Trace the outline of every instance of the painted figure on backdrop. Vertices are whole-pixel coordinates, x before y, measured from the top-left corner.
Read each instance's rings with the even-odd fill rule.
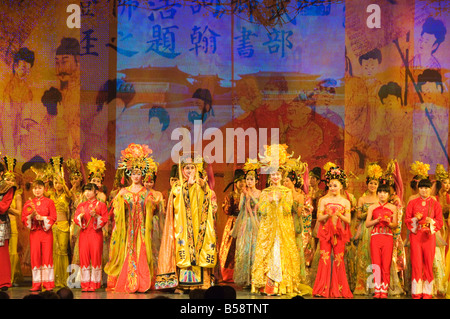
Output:
[[[282,185],[282,178],[287,169],[287,161],[293,156],[286,153],[287,145],[283,144],[265,145],[265,152],[260,158],[261,166],[270,173],[269,186],[262,191],[259,199],[258,210],[261,217],[257,238],[255,256],[252,271],[252,285],[251,292],[269,295],[304,295],[311,294],[311,287],[302,283],[300,262],[302,262],[296,242],[294,223],[292,215],[294,200],[292,190]]]
[[[366,223],[369,207],[378,202],[378,196],[377,189],[379,186],[380,179],[383,175],[382,168],[376,163],[370,163],[367,168],[366,181],[367,189],[364,193],[358,200],[357,217],[358,223],[356,233],[352,240],[357,241],[356,256],[356,285],[353,291],[353,295],[368,295],[372,293],[367,281],[370,274],[370,268],[367,268],[372,264],[370,247],[372,228],[367,228]]]
[[[285,140],[288,145],[297,150],[302,150],[302,159],[312,166],[317,166],[322,161],[317,159],[327,153],[319,152],[319,150],[324,140],[325,132],[319,124],[313,120],[312,101],[305,93],[300,93],[295,99],[291,101],[287,107],[287,126],[284,132],[285,138],[281,137],[281,140]]]
[[[378,197],[378,202],[369,206],[367,213],[367,218],[365,222],[366,229],[370,229],[370,249],[371,265],[374,276],[374,298],[387,299],[388,295],[388,289],[390,285],[390,273],[393,250],[393,229],[397,227],[398,220],[397,207],[389,202],[390,189],[388,183],[382,183],[377,188],[376,193]]]
[[[211,93],[209,89],[202,88],[198,88],[193,94],[191,100],[191,106],[196,108],[201,112],[193,111],[188,112],[188,119],[193,125],[195,120],[201,120],[204,124],[210,116],[214,117],[213,102]]]
[[[217,261],[217,247],[214,212],[216,208],[213,203],[213,195],[205,178],[204,169],[204,162],[202,158],[194,153],[189,153],[181,155],[179,167],[179,181],[174,184],[170,193],[166,215],[166,219],[159,257],[155,288],[159,289],[176,288],[175,292],[181,293],[192,288],[206,289],[212,286],[214,282],[213,270]]]
[[[11,279],[12,270],[10,258],[9,247],[11,236],[11,225],[8,211],[12,203],[17,186],[14,182],[6,180],[4,175],[7,169],[3,163],[0,163],[0,198],[1,196],[0,205],[0,290],[4,291],[5,290],[12,286]]]
[[[81,141],[80,96],[80,45],[78,40],[74,38],[67,38],[63,37],[56,51],[55,62],[56,75],[60,82],[59,89],[62,95],[61,111],[57,121],[56,140],[57,148],[63,157],[79,158],[81,149]]]
[[[445,274],[445,266],[447,245],[448,231],[448,226],[447,222],[450,199],[448,192],[450,189],[450,180],[449,175],[442,164],[437,164],[435,172],[435,176],[436,180],[435,184],[432,188],[432,193],[440,204],[442,209],[443,219],[442,228],[435,233],[436,239],[436,250],[433,265],[433,270],[435,281],[433,292],[433,296],[441,297],[446,295],[448,283],[444,280]]]
[[[407,267],[409,267],[406,263],[406,253],[402,236],[403,225],[404,205],[403,199],[404,189],[400,166],[396,160],[390,160],[386,168],[381,181],[382,184],[388,184],[390,191],[388,202],[396,206],[397,212],[397,226],[392,229],[393,239],[393,250],[390,274],[390,282],[388,292],[388,296],[397,296],[405,294],[405,275]]]
[[[171,147],[168,146],[172,144],[170,133],[167,129],[170,124],[170,116],[168,112],[165,108],[158,106],[153,106],[149,109],[148,116],[148,133],[145,140],[149,142],[152,147],[155,151],[155,161],[162,163],[171,158]]]
[[[306,194],[302,188],[304,183],[303,178],[304,173],[307,171],[307,163],[300,161],[300,157],[296,159],[291,158],[286,161],[286,167],[283,182],[284,186],[291,190],[293,198],[292,212],[295,232],[295,239],[300,259],[300,273],[301,283],[307,283],[306,262],[308,255],[308,261],[311,254],[310,244],[311,234],[311,210],[312,210],[310,197]]]
[[[427,69],[418,75],[417,84],[418,89],[421,94],[423,99],[423,103],[418,102],[414,104],[413,122],[413,160],[418,160],[426,162],[430,165],[434,166],[439,163],[444,163],[448,162],[448,138],[449,132],[448,128],[449,122],[448,99],[446,90],[444,93],[444,87],[441,74],[438,70]]]
[[[122,153],[119,165],[119,169],[124,169],[131,180],[131,185],[120,190],[111,204],[114,216],[114,227],[112,231],[109,252],[109,260],[103,269],[108,276],[108,290],[131,293],[140,292],[145,292],[151,288],[154,273],[152,255],[152,228],[153,212],[156,208],[149,200],[148,191],[143,185],[142,180],[152,166],[153,160],[150,156],[152,150],[146,145],[130,144]]]
[[[79,265],[81,269],[81,288],[83,292],[93,292],[97,289],[101,288],[102,280],[102,263],[103,235],[102,228],[108,223],[108,211],[105,203],[98,201],[96,197],[98,189],[97,184],[89,183],[83,186],[84,201],[77,206],[74,218],[74,222],[80,227],[79,240]]]
[[[66,184],[64,179],[63,162],[63,157],[51,157],[50,162],[53,172],[53,187],[46,192],[46,196],[50,198],[54,203],[56,208],[57,218],[52,227],[53,235],[53,254],[55,281],[55,287],[63,287],[67,286],[69,259],[70,231],[70,227],[69,223],[70,219],[70,206],[72,199],[72,195]]]
[[[154,186],[156,182],[158,169],[158,163],[152,161],[149,169],[143,179],[143,183],[144,187],[148,190],[147,200],[152,207],[153,211],[152,216],[152,232],[151,236],[152,240],[152,251],[153,269],[156,271],[158,265],[159,249],[160,251],[161,240],[165,222],[165,204],[163,196],[161,192],[155,190]]]
[[[23,232],[22,227],[21,216],[23,205],[23,189],[21,185],[21,177],[17,175],[14,171],[17,161],[13,158],[9,156],[5,156],[4,159],[6,170],[3,176],[3,180],[11,182],[16,186],[13,199],[9,208],[8,212],[11,230],[9,242],[9,252],[11,264],[11,282],[13,286],[18,286],[24,279],[21,264],[21,256],[23,255],[24,251],[19,234]]]
[[[245,173],[245,186],[243,186],[240,198],[239,207],[240,211],[230,235],[236,240],[235,263],[233,278],[234,283],[247,289],[251,286],[251,273],[255,255],[256,241],[258,232],[260,216],[258,214],[258,204],[261,191],[255,187],[259,179],[259,164],[257,160],[247,159],[243,169]]]
[[[57,216],[55,204],[52,200],[44,196],[45,188],[45,184],[42,180],[36,179],[32,184],[34,198],[26,201],[22,211],[22,221],[26,227],[30,230],[30,250],[32,274],[32,286],[30,291],[39,291],[43,288],[46,290],[52,290],[54,286],[53,242],[52,226],[56,222]]]
[[[61,110],[62,94],[58,89],[52,87],[45,91],[41,99],[43,105],[46,109],[46,113],[44,117],[41,122],[41,128],[44,135],[45,147],[42,151],[44,151],[43,157],[49,160],[58,150],[56,147],[56,134],[58,110]]]
[[[231,185],[233,190],[226,195],[222,204],[223,213],[228,216],[223,232],[221,244],[219,252],[219,258],[221,275],[224,282],[232,282],[235,265],[236,238],[232,237],[231,233],[235,225],[236,219],[240,211],[240,207],[239,205],[242,191],[245,186],[245,171],[241,169],[235,169],[234,174],[233,181],[227,185],[227,186],[224,190],[225,193]]]
[[[254,113],[257,108],[262,105],[263,101],[263,95],[261,91],[258,86],[255,77],[251,76],[252,77],[245,77],[241,79],[236,82],[235,92],[233,98],[234,105],[239,105],[243,112],[243,114],[232,120],[235,127],[241,127],[245,130],[248,128],[257,128],[257,126],[255,118]]]
[[[74,222],[75,213],[78,206],[84,199],[83,191],[84,181],[83,175],[81,171],[81,165],[82,165],[80,161],[72,158],[69,158],[65,163],[69,176],[70,187],[70,192],[72,196],[70,206],[70,219],[69,217],[70,225],[70,264],[80,265],[79,242],[80,226]]]
[[[320,257],[317,273],[313,289],[313,295],[321,297],[352,298],[353,296],[348,283],[344,260],[345,246],[351,237],[350,227],[351,217],[351,206],[350,201],[342,196],[341,193],[347,182],[346,174],[338,166],[333,166],[327,170],[325,177],[328,187],[328,194],[319,200],[317,223],[319,224],[318,230]]]
[[[433,264],[436,248],[436,238],[435,233],[439,231],[442,227],[443,222],[442,215],[442,209],[439,203],[431,195],[431,188],[432,184],[429,179],[421,179],[418,185],[419,191],[419,197],[409,202],[406,211],[405,222],[409,230],[411,266],[411,294],[413,299],[431,299],[433,296],[434,283]]]

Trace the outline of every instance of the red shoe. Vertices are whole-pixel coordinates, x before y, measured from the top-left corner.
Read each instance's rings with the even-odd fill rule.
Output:
[[[28,290],[31,292],[34,292],[41,291],[41,283],[33,283],[32,288]]]
[[[432,295],[427,294],[423,294],[422,297],[422,299],[433,299]]]
[[[384,292],[380,294],[380,299],[387,299],[388,298],[388,294]]]
[[[381,293],[379,292],[375,292],[374,297],[374,298],[379,299],[381,298]]]
[[[89,292],[95,292],[96,289],[94,287],[90,286],[87,290]]]

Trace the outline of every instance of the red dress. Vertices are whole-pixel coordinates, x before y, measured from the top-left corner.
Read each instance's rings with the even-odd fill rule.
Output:
[[[6,236],[3,240],[4,244],[0,244],[0,287],[11,287],[11,267],[9,251],[9,236],[5,233],[9,230],[6,230],[6,228],[0,233],[0,236]],[[7,228],[9,226],[6,222],[8,211],[13,199],[15,188],[10,188],[5,194],[1,195],[0,206],[0,215],[5,218],[2,218]]]
[[[346,242],[350,240],[350,230],[349,225],[343,222],[339,218],[334,225],[331,216],[325,223],[321,222],[318,231],[320,258],[316,277],[313,289],[313,296],[318,296],[328,298],[352,298],[353,296],[348,284],[345,267],[344,255]],[[339,212],[344,215],[346,209],[343,205],[335,203],[329,203],[325,205],[325,210],[335,216]]]

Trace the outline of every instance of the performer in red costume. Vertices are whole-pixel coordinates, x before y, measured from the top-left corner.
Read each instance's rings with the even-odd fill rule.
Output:
[[[419,191],[419,197],[414,199],[409,202],[406,210],[405,223],[410,231],[409,240],[410,238],[411,272],[411,294],[413,299],[432,299],[434,281],[433,268],[433,262],[435,254],[436,244],[436,240],[435,233],[440,230],[443,225],[442,209],[440,204],[431,195],[431,188],[432,184],[429,179],[421,179],[418,185]]]
[[[74,222],[81,228],[79,238],[79,249],[81,273],[81,287],[83,292],[93,292],[101,287],[102,271],[103,234],[102,229],[106,224],[108,220],[108,213],[106,204],[97,200],[98,186],[92,183],[89,183],[84,186],[84,194],[87,200],[79,204],[75,213]]]
[[[40,291],[42,286],[47,290],[52,290],[54,286],[53,243],[52,225],[56,222],[56,210],[54,202],[50,199],[43,196],[45,184],[42,180],[35,180],[32,185],[35,198],[27,201],[24,206],[22,212],[22,221],[26,227],[30,230],[30,248],[32,275],[32,287],[29,291]]]
[[[9,240],[11,232],[11,228],[8,213],[8,209],[9,209],[13,199],[16,187],[13,182],[9,182],[3,179],[3,174],[5,170],[4,165],[0,163],[0,233],[0,290],[4,291],[5,290],[12,286],[11,279],[11,267],[9,251]]]
[[[373,227],[371,232],[370,247],[370,251],[372,263],[372,268],[375,281],[375,291],[374,298],[379,298],[386,299],[388,296],[388,290],[390,283],[390,268],[392,259],[393,245],[393,230],[398,224],[397,210],[396,206],[388,202],[390,191],[388,183],[378,185],[377,192],[379,203],[373,204],[369,207],[365,224],[367,228]]]

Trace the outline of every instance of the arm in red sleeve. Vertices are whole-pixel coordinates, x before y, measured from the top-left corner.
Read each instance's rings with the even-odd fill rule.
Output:
[[[5,214],[8,210],[12,202],[14,196],[15,188],[13,187],[11,187],[5,194],[0,202],[0,214]]]
[[[100,202],[96,210],[99,216],[97,229],[104,227],[107,224],[109,216],[107,206],[103,203]]]
[[[436,231],[438,231],[442,228],[443,224],[443,219],[442,208],[439,202],[436,201],[434,207],[435,211],[434,212],[434,217],[433,219],[435,222],[434,226]]]
[[[405,223],[408,229],[411,231],[413,227],[413,223],[412,218],[414,218],[413,213],[413,205],[414,201],[410,201],[407,206],[406,210],[405,219]]]

